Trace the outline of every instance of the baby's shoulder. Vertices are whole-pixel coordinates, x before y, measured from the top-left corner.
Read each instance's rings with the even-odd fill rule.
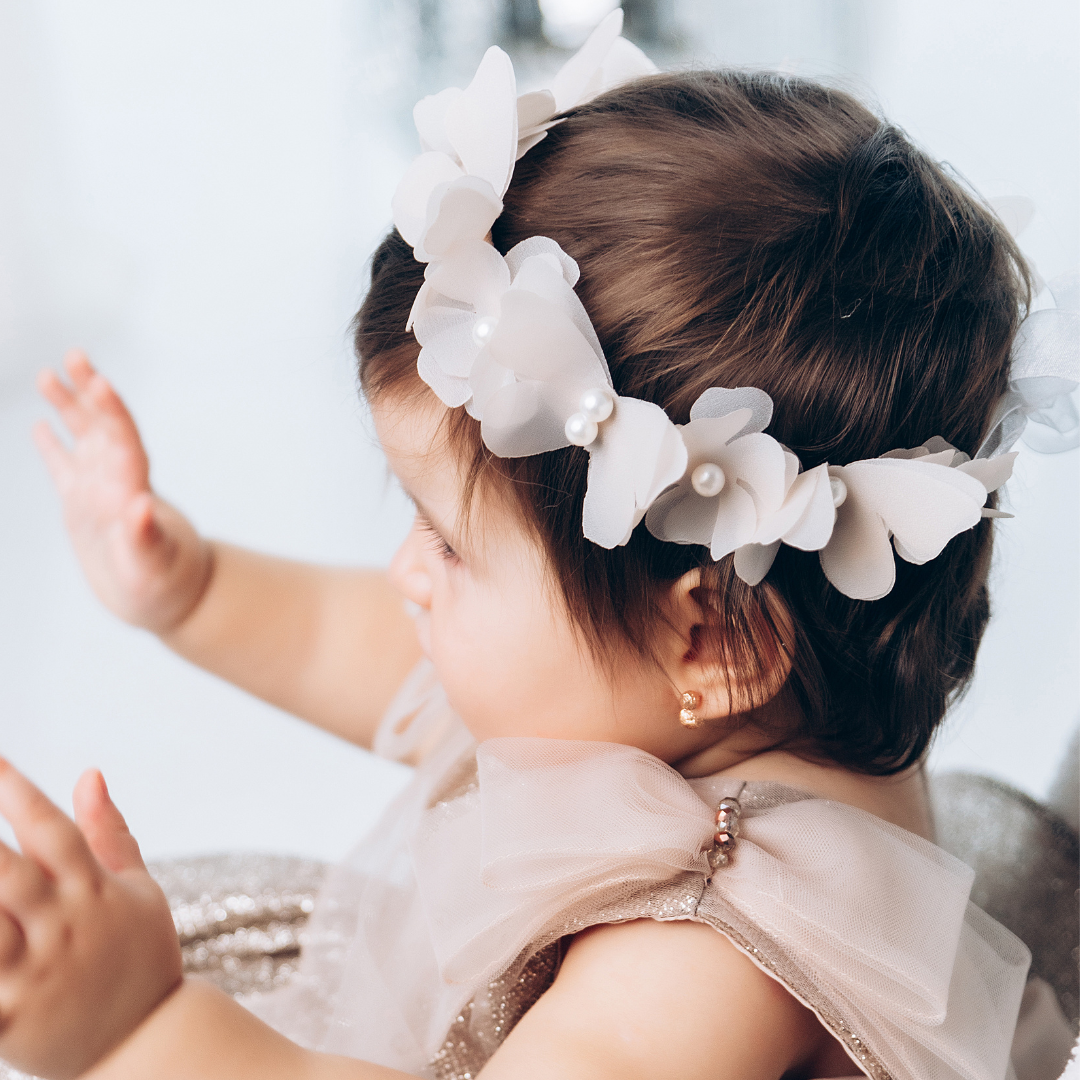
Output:
[[[824,1070],[838,1064],[843,1072],[846,1055],[807,1008],[710,925],[687,920],[662,922],[646,919],[593,927],[572,939],[554,984],[521,1021],[484,1070],[484,1079],[514,1076],[520,1061],[543,1062],[547,1075],[632,1077],[679,1076],[688,1079],[714,1077],[721,1061],[726,1073],[750,1080],[776,1078],[792,1070],[815,1075],[839,1075]]]

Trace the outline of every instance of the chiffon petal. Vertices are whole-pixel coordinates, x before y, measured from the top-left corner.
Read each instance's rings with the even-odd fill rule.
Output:
[[[595,386],[611,386],[606,367],[572,321],[561,309],[533,292],[511,288],[502,299],[499,322],[488,346],[497,362],[514,371],[520,378],[550,380],[557,376],[560,384],[556,389],[565,392],[568,398],[576,399],[582,391]],[[563,417],[563,422],[575,409],[571,408]]]
[[[472,395],[468,380],[448,374],[441,368],[430,353],[422,349],[417,361],[417,370],[420,377],[432,390],[443,404],[451,409],[465,404]]]
[[[421,154],[411,163],[396,190],[391,203],[394,225],[405,240],[415,250],[422,240],[427,224],[428,205],[433,191],[444,183],[450,183],[462,177],[462,169],[451,157],[439,152],[428,152]],[[428,261],[424,257],[418,261]]]
[[[496,314],[499,309],[499,299],[511,285],[511,274],[506,262],[491,245],[482,240],[466,240],[454,246],[449,256],[429,265],[425,278],[432,288],[447,297],[471,305],[478,315]]]
[[[733,562],[736,575],[747,584],[754,586],[760,583],[768,573],[774,561],[781,542],[779,540],[767,545],[751,543],[742,546],[735,551]]]
[[[852,481],[848,486],[848,497],[838,510],[829,543],[819,551],[820,564],[828,580],[843,594],[854,599],[875,600],[889,594],[895,582],[895,562],[887,530],[877,512],[864,501],[852,496]],[[839,476],[848,484],[848,467],[829,467],[830,476]]]
[[[546,392],[545,384],[536,380],[515,381],[496,389],[489,397],[484,407],[480,433],[485,444],[496,456],[510,458],[524,457],[557,449],[570,445],[564,430],[566,415]]]
[[[489,182],[479,177],[467,175],[434,187],[428,201],[425,227],[422,237],[414,247],[414,256],[422,262],[446,256],[456,245],[464,241],[483,241],[488,234],[494,222],[502,212],[502,204]]]
[[[447,109],[451,103],[462,96],[463,92],[459,87],[449,87],[437,93],[424,97],[417,102],[413,110],[414,123],[420,138],[422,151],[441,152],[461,163],[447,135],[445,122]]]
[[[588,100],[602,89],[601,79],[604,61],[614,42],[621,34],[623,22],[622,9],[616,9],[603,19],[576,54],[567,61],[553,79],[551,89],[555,102],[557,112],[563,112]]]
[[[659,540],[684,544],[697,544],[708,546],[711,542],[717,509],[710,500],[703,498],[696,493],[688,479],[660,495],[646,513],[645,520],[648,531]]]
[[[727,483],[719,495],[714,497],[716,505],[716,519],[710,544],[711,557],[718,561],[750,541],[756,528],[757,518],[753,497],[737,482]]]
[[[589,480],[583,508],[583,533],[587,539],[607,549],[625,544],[657,494],[684,475],[686,464],[686,449],[663,409],[653,403],[634,398],[616,399],[613,415],[602,424],[600,435],[590,448]]]
[[[1018,456],[1017,451],[998,455],[989,459],[974,460],[966,462],[957,466],[958,470],[972,476],[981,483],[988,493],[996,490],[1010,479],[1015,461]]]
[[[500,199],[508,187],[516,156],[518,133],[518,111],[514,68],[509,56],[497,46],[491,46],[485,53],[470,84],[461,95],[450,100],[445,111],[445,131],[467,174],[485,179]]]
[[[763,391],[752,387],[742,387],[733,389],[714,387],[703,392],[691,408],[690,417],[691,421],[708,418],[716,418],[744,410],[750,411],[743,429],[735,432],[730,438],[746,433],[763,431],[771,421],[774,406],[771,397]]]

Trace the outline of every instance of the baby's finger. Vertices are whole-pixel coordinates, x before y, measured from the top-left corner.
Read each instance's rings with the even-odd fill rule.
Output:
[[[66,386],[52,370],[46,369],[39,373],[36,382],[39,392],[57,411],[68,430],[77,438],[86,432],[89,426],[89,420],[82,406],[70,388]]]
[[[68,350],[64,357],[64,367],[77,391],[84,392],[89,383],[97,373],[86,354],[79,349]]]
[[[12,967],[16,964],[26,949],[26,938],[24,930],[17,919],[8,912],[0,909],[0,975],[4,974],[3,969]]]
[[[97,878],[100,868],[76,825],[34,785],[6,761],[0,758],[0,814],[11,824],[24,855],[41,863],[45,868],[58,876],[72,876],[82,878]]]
[[[50,883],[40,866],[31,859],[24,857],[0,841],[0,909],[5,910],[23,924],[30,917],[34,909],[50,894]]]
[[[39,421],[32,430],[32,437],[56,486],[62,490],[69,480],[71,472],[71,458],[69,452],[46,421]]]
[[[102,774],[97,770],[88,770],[80,778],[76,785],[73,796],[76,823],[83,833],[92,851],[106,868],[116,873],[128,870],[145,870],[138,843],[131,834],[125,820],[111,799]]]

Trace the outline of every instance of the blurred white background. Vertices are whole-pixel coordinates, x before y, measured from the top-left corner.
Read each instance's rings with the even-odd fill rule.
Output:
[[[389,225],[389,196],[414,147],[408,112],[419,94],[467,80],[487,43],[514,30],[500,0],[185,0],[96,0],[0,0],[0,749],[64,805],[81,769],[99,765],[148,856],[251,848],[336,858],[364,831],[401,780],[404,771],[314,730],[183,663],[150,637],[119,624],[93,599],[73,559],[49,482],[28,438],[32,422],[46,412],[32,392],[33,373],[75,343],[84,346],[127,398],[151,451],[155,484],[208,534],[269,551],[326,562],[383,565],[408,526],[408,510],[387,479],[355,391],[347,328],[363,290],[368,255]],[[1040,211],[1021,241],[1047,279],[1077,263],[1077,10],[1073,0],[682,0],[654,5],[637,1],[631,31],[663,64],[748,64],[828,77],[869,99],[986,194],[1028,194]],[[974,689],[953,714],[934,752],[934,767],[969,767],[1000,776],[1038,797],[1045,794],[1077,718],[1077,452],[1045,458],[1025,450],[1008,494],[1017,518],[999,525],[996,608]],[[544,0],[547,36],[568,48],[613,5],[600,0]],[[557,67],[568,53],[540,44],[528,2],[515,2],[516,55],[527,82]]]

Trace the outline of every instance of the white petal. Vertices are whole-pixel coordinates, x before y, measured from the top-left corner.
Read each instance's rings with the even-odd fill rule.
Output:
[[[718,560],[751,541],[756,528],[757,516],[753,498],[737,481],[726,485],[719,495],[715,497],[717,505],[716,520],[710,546],[712,558]]]
[[[581,274],[578,265],[554,240],[547,237],[535,236],[520,242],[507,252],[505,259],[512,278],[517,276],[524,262],[535,255],[548,254],[553,255],[560,264],[565,281],[572,289],[577,283]]]
[[[497,315],[500,297],[511,285],[511,274],[504,259],[491,245],[482,240],[469,240],[456,244],[447,257],[429,265],[425,278],[439,293],[472,306],[478,315]]]
[[[590,93],[590,86],[600,86],[604,61],[613,43],[621,35],[623,16],[621,9],[616,9],[603,19],[576,54],[567,61],[554,78],[551,88],[556,104],[556,111],[562,112],[587,100],[597,92]]]
[[[781,542],[778,540],[768,545],[754,543],[746,544],[736,550],[734,556],[734,569],[740,579],[752,586],[759,584],[770,570]]]
[[[526,153],[545,138],[547,134],[547,129],[552,125],[548,125],[542,130],[526,133],[520,137],[516,151],[516,160],[520,160]]]
[[[972,476],[979,481],[988,492],[996,490],[1004,484],[1011,477],[1014,463],[1018,455],[1015,451],[987,459],[969,461],[958,466],[958,470]]]
[[[801,475],[809,478],[804,482],[810,489],[810,495],[804,512],[794,525],[782,534],[783,541],[789,545],[807,551],[819,550],[826,545],[831,537],[836,516],[829,477],[828,466],[824,464]]]
[[[461,176],[451,182],[434,188],[429,199],[426,214],[426,226],[420,240],[414,247],[414,256],[424,262],[446,256],[456,244],[466,241],[483,241],[490,231],[492,225],[502,211],[502,203],[486,180],[473,176]]]
[[[647,75],[656,74],[659,70],[655,63],[647,57],[643,51],[625,38],[619,37],[612,44],[602,64],[601,88],[599,92],[605,92]]]
[[[491,357],[489,350],[481,349],[476,358],[469,376],[469,382],[472,389],[472,401],[470,405],[470,415],[477,419],[483,419],[486,404],[496,391],[512,384],[516,381],[513,372],[499,364]]]
[[[791,484],[780,508],[760,523],[754,539],[757,544],[770,545],[780,538],[792,546],[805,550],[818,550],[828,542],[835,517],[827,465],[822,465],[798,475]]]
[[[425,342],[421,353],[425,358],[425,363],[436,366],[447,374],[467,380],[471,372],[475,358],[480,350],[472,336],[472,319],[451,321],[441,332]]]
[[[742,432],[736,432],[735,435],[763,431],[771,421],[773,406],[772,398],[763,391],[752,387],[744,387],[732,389],[715,387],[705,390],[692,407],[690,413],[691,422],[700,418],[720,417],[742,410],[749,410],[750,415]]]
[[[472,327],[475,317],[471,312],[455,308],[438,305],[429,305],[422,310],[414,321],[414,333],[419,343],[423,346],[450,329],[461,326]]]
[[[506,192],[515,162],[518,136],[516,82],[512,63],[508,55],[496,46],[491,46],[486,52],[470,84],[459,97],[450,101],[445,114],[446,135],[456,151],[466,173],[487,180],[499,198]]]
[[[553,387],[568,397],[576,398],[584,390],[597,386],[611,386],[610,376],[592,348],[569,318],[553,304],[529,291],[511,289],[503,296],[498,324],[488,346],[497,362],[512,370],[521,378],[552,381]],[[562,417],[564,421],[573,408]]]
[[[838,509],[830,541],[818,554],[826,578],[843,594],[854,599],[875,600],[889,594],[895,582],[895,561],[887,529],[876,511],[864,501],[859,499],[853,489],[855,482],[848,474],[847,468],[830,467],[829,474],[842,478],[848,486],[848,497]]]
[[[660,496],[653,502],[645,517],[646,527],[657,539],[684,544],[699,544],[705,546],[710,545],[716,517],[716,506],[714,500],[700,496],[694,490],[688,478]]]
[[[464,91],[456,87],[449,87],[436,94],[427,96],[419,100],[414,107],[413,116],[423,151],[434,151],[444,153],[456,159],[456,153],[446,134],[445,119],[447,109],[451,102],[460,97]]]
[[[734,435],[746,425],[751,416],[750,410],[743,409],[724,416],[695,419],[681,429],[689,454],[691,469],[704,462],[717,462]]]
[[[601,433],[591,447],[588,485],[583,510],[583,532],[587,538],[606,549],[624,544],[658,493],[682,477],[686,466],[686,451],[678,432],[662,408],[652,403],[633,398],[617,398],[612,416],[601,425]]]
[[[953,537],[977,524],[986,495],[984,486],[975,478],[960,470],[919,460],[879,459],[856,462],[844,467],[843,478],[848,489],[848,499],[867,507],[878,515],[903,548],[907,561],[922,564],[936,557]]]
[[[569,446],[564,429],[567,413],[552,403],[547,386],[539,381],[529,380],[506,385],[492,393],[483,407],[481,435],[485,444],[496,456],[512,458],[527,456]]]
[[[427,224],[428,205],[433,191],[442,184],[450,182],[462,176],[462,169],[446,154],[436,152],[422,153],[413,160],[399,184],[392,199],[392,213],[395,227],[408,244],[415,249],[420,242]]]
[[[755,530],[759,521],[779,510],[785,495],[786,462],[783,447],[771,436],[755,432],[732,440],[725,448],[718,462],[731,483],[736,482],[749,489],[754,501],[756,513]]]
[[[467,380],[447,374],[435,363],[425,356],[425,350],[422,350],[417,365],[418,374],[446,406],[453,408],[466,404],[471,395],[471,390]]]
[[[557,112],[555,98],[550,90],[540,90],[523,94],[518,97],[516,102],[519,137],[546,124]]]
[[[567,280],[565,262],[553,251],[541,251],[522,260],[519,268],[514,276],[514,288],[530,291],[544,298],[571,319],[581,335],[589,344],[606,372],[607,366],[603,351],[590,319],[579,298]],[[610,384],[610,375],[606,374],[605,379]]]

